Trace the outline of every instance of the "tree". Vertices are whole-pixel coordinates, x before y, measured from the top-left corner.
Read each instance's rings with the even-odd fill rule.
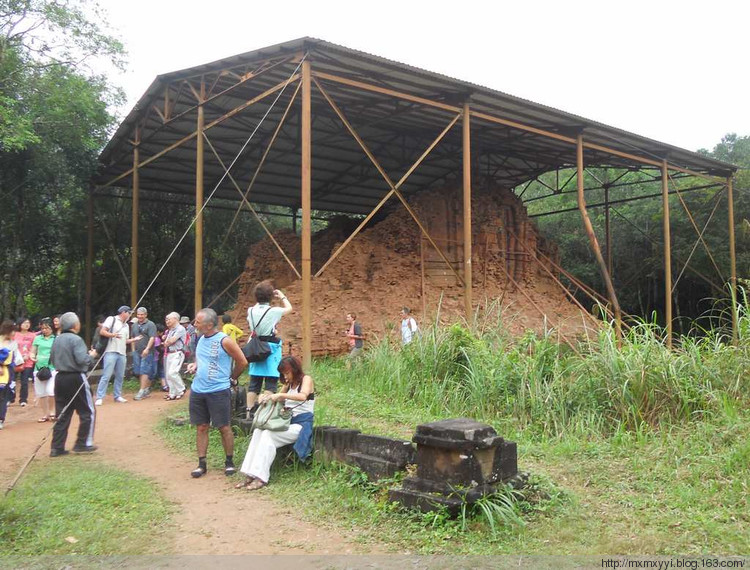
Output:
[[[122,99],[120,91],[112,87],[105,76],[93,72],[92,65],[122,65],[123,49],[120,42],[103,31],[98,7],[76,1],[22,0],[0,0],[0,195],[5,211],[0,220],[0,234],[3,246],[0,258],[0,317],[19,316],[35,310],[47,312],[62,307],[81,309],[80,295],[85,243],[83,236],[85,221],[84,199],[89,180],[96,166],[96,158],[115,122],[110,107]],[[54,300],[55,308],[48,305],[49,300]]]

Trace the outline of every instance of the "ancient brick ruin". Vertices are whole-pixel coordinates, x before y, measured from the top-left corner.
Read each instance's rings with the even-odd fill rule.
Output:
[[[370,340],[389,335],[398,337],[399,311],[403,305],[409,306],[422,326],[433,321],[437,314],[443,324],[463,319],[462,285],[434,248],[422,236],[419,229],[403,206],[393,197],[389,208],[374,219],[312,284],[313,354],[337,354],[346,350],[346,312],[355,312]],[[557,261],[557,246],[543,238],[528,217],[524,206],[515,194],[507,189],[474,189],[472,206],[473,218],[473,289],[475,302],[481,311],[490,306],[501,307],[504,325],[513,333],[520,334],[529,329],[557,328],[570,337],[581,331],[584,321],[579,309],[568,300],[561,288],[540,265],[547,258]],[[458,273],[463,276],[463,233],[461,192],[454,187],[421,192],[410,199],[410,204]],[[283,289],[296,309],[301,306],[301,282],[270,240],[266,239],[251,246],[244,273],[240,279],[238,302],[231,314],[236,325],[247,329],[246,309],[254,303],[253,288],[260,280],[273,279],[278,288]],[[314,234],[312,240],[313,275],[359,223],[358,219],[341,216],[332,219],[327,228]],[[297,310],[281,322],[279,334],[283,338],[285,353],[290,347],[296,354],[301,342],[301,313]],[[288,230],[273,235],[296,266],[300,267],[300,237]]]

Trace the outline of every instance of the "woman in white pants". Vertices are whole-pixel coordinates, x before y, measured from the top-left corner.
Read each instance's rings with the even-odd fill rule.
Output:
[[[284,385],[279,393],[271,394],[261,394],[258,402],[262,404],[267,401],[284,402],[284,407],[292,410],[292,419],[288,431],[273,431],[255,428],[240,471],[245,475],[245,480],[235,486],[236,489],[257,490],[268,484],[271,466],[275,458],[277,448],[294,443],[294,451],[303,462],[312,452],[312,431],[314,404],[314,384],[312,378],[304,373],[300,362],[297,358],[289,356],[282,359],[278,369]]]
[[[180,371],[185,358],[184,352],[180,350],[173,352],[167,352],[165,359],[165,377],[169,390],[169,394],[164,397],[168,400],[174,400],[182,398],[186,390],[185,385],[181,377]]]
[[[177,312],[171,312],[165,318],[165,322],[167,329],[164,342],[165,350],[165,360],[164,365],[165,379],[169,388],[169,393],[163,398],[166,400],[176,400],[182,398],[186,390],[184,383],[181,377],[180,370],[185,358],[184,352],[186,335],[186,331],[184,327],[179,324],[180,316]]]

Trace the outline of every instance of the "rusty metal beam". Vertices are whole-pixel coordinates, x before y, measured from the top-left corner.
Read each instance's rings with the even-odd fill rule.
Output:
[[[728,214],[729,236],[730,274],[731,304],[732,316],[732,334],[733,344],[737,345],[739,341],[738,334],[738,317],[737,294],[737,284],[736,261],[735,237],[734,203],[733,184],[733,180],[730,175],[726,182],[728,193]]]
[[[289,79],[276,85],[218,118],[204,126],[203,130],[208,130],[213,127],[230,118],[246,108],[264,99],[279,90],[284,88],[287,84],[299,78],[299,74],[295,74]],[[156,154],[149,157],[138,164],[139,169],[147,165],[190,140],[197,137],[198,131],[196,130],[177,141]],[[101,186],[103,188],[110,186],[116,182],[132,174],[132,168],[110,180]]]
[[[577,171],[578,201],[578,207],[583,221],[584,227],[588,236],[591,248],[599,265],[601,273],[607,289],[608,295],[615,317],[615,328],[618,339],[621,339],[621,313],[614,287],[603,258],[599,244],[587,211],[584,192],[584,162],[583,153],[584,147],[583,140],[583,136],[579,133],[576,138],[577,142],[576,147]]]
[[[471,323],[473,314],[472,303],[472,288],[473,284],[472,271],[472,206],[471,201],[472,197],[471,160],[471,122],[470,107],[468,102],[464,104],[462,116],[463,122],[462,128],[463,150],[463,230],[464,237],[463,252],[464,280],[464,296],[465,310],[467,322]]]
[[[662,199],[663,213],[664,265],[665,287],[665,301],[666,341],[667,347],[671,349],[673,344],[672,311],[672,284],[671,261],[671,240],[670,223],[669,200],[669,177],[666,159],[662,163]]]
[[[311,115],[311,65],[309,60],[305,59],[301,63],[302,89],[301,114],[300,120],[301,126],[301,222],[302,229],[301,234],[302,296],[302,325],[303,365],[306,372],[310,369],[312,354],[312,322],[311,307],[312,303],[311,238],[311,171],[312,151],[311,144],[312,140],[311,131],[312,124]]]
[[[464,281],[442,251],[433,240],[412,209],[398,190],[398,186],[403,183],[452,127],[462,115],[462,112],[456,115],[449,125],[445,128],[433,143],[403,176],[398,185],[394,184],[388,175],[350,123],[343,113],[318,82],[313,78],[318,89],[328,102],[384,179],[391,189],[370,214],[360,225],[355,232],[334,254],[316,275],[320,275],[327,265],[342,251],[343,247],[348,244],[364,225],[393,194],[397,196],[417,224],[422,232],[444,261],[457,277],[459,282],[463,285]]]

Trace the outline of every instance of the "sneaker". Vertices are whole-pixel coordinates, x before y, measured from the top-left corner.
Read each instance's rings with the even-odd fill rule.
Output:
[[[200,465],[190,473],[193,478],[199,478],[203,476],[207,471],[207,469],[201,465]]]
[[[231,476],[235,475],[237,471],[234,465],[232,464],[228,464],[226,465],[225,466],[225,475],[227,476]]]
[[[52,448],[50,452],[50,457],[56,457],[65,455],[69,454],[69,451],[64,449],[58,449]]]
[[[0,421],[0,430],[4,429],[4,422],[2,421]]]
[[[144,389],[143,398],[149,397],[151,394],[151,389],[150,387]]]
[[[95,406],[102,406],[103,404],[103,402],[101,398],[100,398],[95,401]]]
[[[134,400],[138,401],[144,398],[145,397],[143,388],[137,392],[138,393],[134,396]]]
[[[73,447],[73,452],[76,453],[91,453],[97,450],[99,448],[95,445],[85,446],[79,446],[77,445]]]
[[[21,402],[20,405],[21,407],[25,407],[27,406],[27,402]]]
[[[127,403],[125,402],[129,401],[121,396],[116,398],[113,400],[117,403]]]

